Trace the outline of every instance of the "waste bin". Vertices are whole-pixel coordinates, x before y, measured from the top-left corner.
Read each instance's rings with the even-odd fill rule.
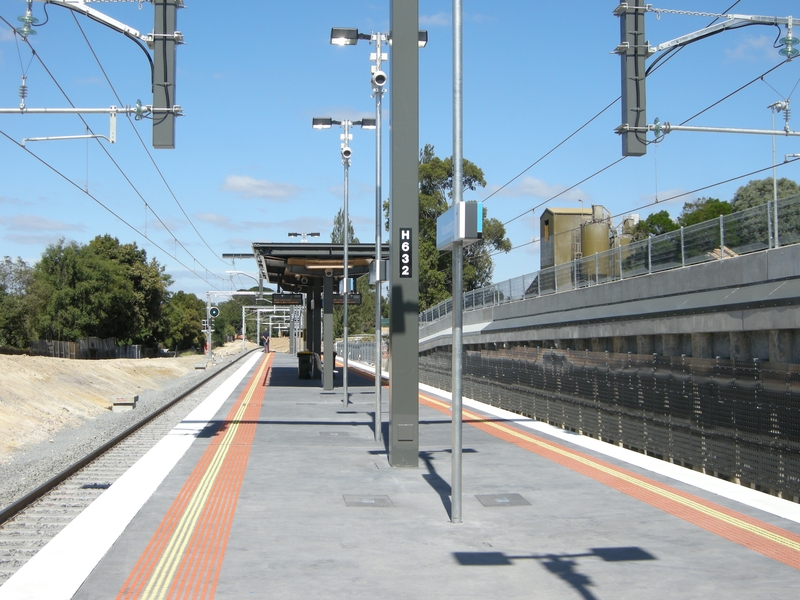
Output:
[[[309,351],[302,351],[297,353],[298,361],[298,379],[310,379],[311,362],[313,353]]]

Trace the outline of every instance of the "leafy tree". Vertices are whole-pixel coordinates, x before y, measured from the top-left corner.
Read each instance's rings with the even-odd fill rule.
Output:
[[[133,307],[134,319],[131,338],[151,346],[162,340],[162,311],[169,297],[168,287],[172,282],[171,277],[165,273],[165,269],[154,258],[148,262],[146,251],[137,247],[136,243],[120,244],[119,239],[106,235],[96,237],[88,243],[87,251],[112,261],[122,266],[133,287],[135,299]]]
[[[249,303],[249,297],[243,296],[234,296],[232,299],[222,302],[216,304],[220,312],[219,316],[213,319],[213,325],[212,342],[217,345],[224,345],[225,342],[241,333],[242,310],[242,306]]]
[[[420,183],[419,200],[419,232],[420,311],[452,296],[452,253],[439,253],[436,247],[436,219],[448,209],[452,197],[453,167],[451,158],[442,159],[436,156],[432,145],[426,145],[420,152],[419,179]],[[493,270],[492,252],[500,251],[509,252],[512,244],[505,236],[505,228],[498,220],[486,218],[487,212],[484,207],[483,240],[468,247],[465,252],[464,269],[464,291],[480,288],[491,283]],[[473,163],[465,159],[462,166],[463,178],[463,191],[475,190],[486,185],[483,171]]]
[[[374,332],[375,290],[369,283],[369,276],[363,276],[355,280],[354,292],[360,294],[362,302],[360,305],[348,305],[348,335],[355,335]],[[331,243],[342,244],[344,240],[344,224],[343,209],[339,209],[334,221],[334,225],[331,235]],[[335,306],[333,314],[333,331],[334,337],[341,337],[343,333],[343,316],[344,312],[342,306]],[[356,244],[360,243],[354,234],[354,228],[348,217],[348,230],[349,234],[348,243]]]
[[[35,308],[33,303],[33,299],[28,292],[32,282],[32,268],[19,257],[14,262],[7,255],[0,264],[0,346],[8,346],[18,348],[26,348],[30,341],[32,332],[31,323]]]
[[[86,251],[84,247],[73,241],[66,245],[63,239],[48,247],[34,268],[32,290],[38,301],[38,311],[35,328],[39,338],[74,341],[87,336],[112,337],[126,341],[131,338],[132,326],[135,317],[133,284],[125,277],[125,270],[120,264]]]
[[[734,212],[739,212],[748,208],[761,205],[773,199],[773,181],[771,177],[760,180],[752,180],[737,190],[731,202]],[[800,186],[795,182],[786,178],[781,178],[777,180],[778,199],[800,194]]]
[[[344,244],[344,220],[343,209],[340,208],[334,220],[334,225],[331,234],[331,243],[338,244]],[[360,243],[358,239],[354,236],[354,228],[348,214],[348,244],[352,243],[355,244]]]
[[[733,207],[730,203],[714,198],[700,198],[692,202],[685,203],[682,211],[677,220],[677,225],[685,227],[717,218],[722,215],[727,215],[733,213]]]
[[[139,343],[154,345],[161,340],[162,310],[168,296],[169,277],[155,259],[147,263],[145,251],[137,248],[135,244],[121,245],[117,239],[109,236],[99,236],[86,246],[73,242],[66,244],[63,239],[47,248],[33,270],[32,293],[36,300],[37,312],[34,322],[34,329],[39,338],[74,341],[89,335],[104,338],[115,337],[120,344]]]
[[[651,235],[660,235],[679,228],[679,225],[674,222],[670,217],[668,211],[664,210],[651,214],[644,220],[639,222],[633,229],[631,233],[634,240],[638,240],[645,239]]]
[[[164,343],[166,347],[172,349],[185,350],[193,347],[202,348],[205,343],[205,335],[201,330],[201,324],[205,317],[205,302],[192,294],[186,294],[182,290],[172,295],[164,309]]]

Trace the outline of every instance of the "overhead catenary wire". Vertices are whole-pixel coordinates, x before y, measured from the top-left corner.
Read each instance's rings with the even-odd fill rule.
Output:
[[[37,160],[67,182],[79,190],[133,231],[163,252],[169,255],[169,252],[114,211],[92,194],[48,162],[15,140],[8,134],[4,131],[0,129],[0,134],[21,149]],[[186,265],[175,255],[173,259],[179,264],[215,289],[219,289],[204,277],[191,268]]]
[[[208,249],[222,262],[227,265],[232,263],[223,259],[220,254],[214,251],[199,231],[184,209],[156,162],[152,154],[147,147],[138,130],[131,120],[130,115],[126,115],[133,131],[140,142],[144,151],[148,156],[153,166],[167,189],[189,224]],[[85,32],[77,18],[74,12],[71,13],[76,25],[90,50],[114,95],[120,105],[124,104],[111,81]]]
[[[602,168],[590,175],[540,203],[535,206],[504,222],[504,226],[526,215],[547,204],[558,197],[591,179],[626,159],[628,157],[622,157]],[[697,113],[681,122],[681,126],[696,118],[717,105],[735,95],[787,63],[789,61],[782,61],[757,77]]]
[[[765,167],[703,186],[662,199],[647,203],[627,210],[617,214],[611,215],[611,219],[629,215],[636,211],[658,205],[662,205],[668,202],[714,188],[715,187],[739,180],[771,170],[774,165],[770,165]],[[800,161],[800,157],[785,160],[780,166],[789,164]],[[537,242],[540,240],[536,239],[511,249],[514,250]],[[500,251],[489,254],[491,256],[496,256],[505,252]],[[568,233],[573,230],[570,230],[562,233]]]
[[[102,143],[97,140],[99,146],[136,194],[173,239],[188,255],[208,273],[212,272],[192,254],[170,229],[145,199],[121,167]],[[33,47],[27,38],[22,39],[28,45],[33,55],[72,108],[76,108],[66,92],[44,62],[40,55]],[[177,258],[177,252],[173,255],[156,244],[151,239],[134,228],[134,230],[161,250],[172,257],[188,270],[204,280],[196,271],[187,267]],[[87,130],[93,134],[93,131],[82,115],[78,115]],[[14,31],[14,36],[18,35],[11,24],[0,15],[0,19]],[[130,225],[110,210],[110,212],[128,226]],[[36,155],[28,150],[32,157]],[[25,148],[20,143],[16,145]],[[39,159],[45,164],[43,160]]]
[[[619,101],[621,97],[618,97],[610,103],[560,142],[522,171],[483,199],[484,202],[491,198],[500,191],[512,183],[572,138],[604,113]]]

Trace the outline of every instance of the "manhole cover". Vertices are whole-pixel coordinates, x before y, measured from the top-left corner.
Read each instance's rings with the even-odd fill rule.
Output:
[[[485,507],[508,506],[525,506],[531,504],[523,497],[517,493],[511,493],[507,494],[488,494],[476,495],[476,497]]]
[[[374,496],[343,495],[345,502],[348,507],[393,507],[393,504],[388,496],[384,495]]]

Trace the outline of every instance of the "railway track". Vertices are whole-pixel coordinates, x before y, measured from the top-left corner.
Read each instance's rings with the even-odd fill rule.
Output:
[[[0,512],[0,587],[6,581],[169,432],[223,381],[217,377],[250,353],[246,353],[233,361],[221,367],[209,376],[71,466]]]

